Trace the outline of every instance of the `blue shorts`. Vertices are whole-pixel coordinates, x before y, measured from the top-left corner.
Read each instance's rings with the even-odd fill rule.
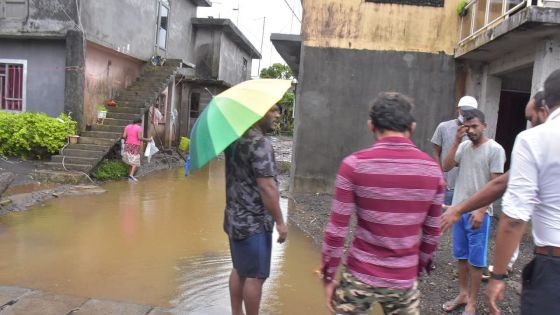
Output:
[[[234,240],[230,238],[230,249],[233,265],[240,277],[264,279],[269,278],[271,261],[272,241],[272,232],[264,232],[262,233],[258,233],[241,240]]]
[[[453,198],[454,193],[454,189],[446,189],[444,195],[444,204],[451,207]]]
[[[477,229],[473,230],[469,221],[471,214],[467,213],[462,215],[461,219],[453,226],[452,234],[453,242],[453,255],[455,259],[466,260],[473,266],[482,268],[487,267],[487,260],[488,240],[490,228],[490,217],[486,212],[481,226]]]

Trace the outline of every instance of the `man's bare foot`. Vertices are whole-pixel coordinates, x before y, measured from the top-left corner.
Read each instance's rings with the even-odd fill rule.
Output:
[[[445,302],[442,306],[443,311],[447,312],[451,312],[457,309],[462,306],[467,304],[468,300],[468,296],[464,295],[460,295],[455,298],[455,299]]]

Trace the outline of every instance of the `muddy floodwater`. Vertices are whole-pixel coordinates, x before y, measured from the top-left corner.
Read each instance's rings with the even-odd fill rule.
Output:
[[[18,286],[58,293],[95,298],[117,300],[172,308],[180,314],[229,314],[229,299],[227,281],[231,267],[227,238],[222,229],[224,203],[224,165],[222,161],[214,161],[207,167],[188,177],[184,177],[181,170],[164,171],[141,179],[139,183],[115,182],[102,185],[108,192],[97,196],[67,197],[54,200],[25,212],[7,214],[0,219],[0,285]],[[297,228],[291,226],[287,243],[274,246],[271,278],[265,283],[262,306],[263,314],[326,314],[321,283],[315,272],[320,262],[320,250]],[[286,212],[287,202],[282,203]]]

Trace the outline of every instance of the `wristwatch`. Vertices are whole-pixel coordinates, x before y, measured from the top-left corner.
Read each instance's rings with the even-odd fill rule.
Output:
[[[495,280],[499,280],[502,281],[508,278],[508,274],[498,274],[491,272],[490,273],[490,278]]]

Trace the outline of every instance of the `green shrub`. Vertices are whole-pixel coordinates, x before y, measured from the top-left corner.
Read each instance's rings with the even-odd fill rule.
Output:
[[[76,133],[76,122],[72,120],[69,116],[62,114],[57,118],[50,117],[43,113],[16,113],[0,112],[0,154],[25,158],[34,158],[41,159],[45,157],[58,152],[67,142],[67,135]]]
[[[114,180],[123,178],[128,175],[128,167],[125,163],[120,160],[104,160],[95,173],[93,174],[95,178],[102,181],[109,180]]]

